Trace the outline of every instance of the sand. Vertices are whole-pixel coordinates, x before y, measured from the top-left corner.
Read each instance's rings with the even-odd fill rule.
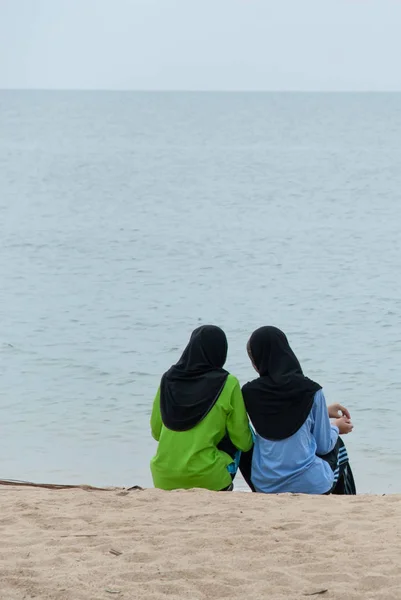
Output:
[[[246,493],[212,493],[204,491],[164,492],[153,490],[125,492],[120,491],[48,490],[0,486],[0,600],[28,599],[75,600],[171,599],[292,600],[311,598],[355,600],[381,599],[386,600],[401,599],[401,496],[339,497],[269,496]]]

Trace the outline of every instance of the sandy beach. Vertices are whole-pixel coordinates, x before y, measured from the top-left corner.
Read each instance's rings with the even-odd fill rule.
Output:
[[[1,515],[0,520],[0,598],[6,600],[38,599],[45,600],[160,599],[240,600],[324,598],[354,600],[380,599],[388,600],[401,598],[401,496],[319,497],[289,496],[268,496],[244,493],[212,493],[204,491],[166,492],[155,490],[126,491],[117,489],[108,491],[62,490],[0,486]]]

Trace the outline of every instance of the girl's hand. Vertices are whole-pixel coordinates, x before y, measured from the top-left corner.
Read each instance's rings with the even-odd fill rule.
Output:
[[[351,420],[344,416],[335,420],[334,419],[333,424],[338,427],[340,435],[344,435],[349,433],[353,431],[353,426]]]
[[[346,408],[339,404],[333,404],[329,406],[328,405],[328,410],[329,418],[338,419],[342,417],[346,417],[348,419],[352,418],[351,417],[349,412]]]

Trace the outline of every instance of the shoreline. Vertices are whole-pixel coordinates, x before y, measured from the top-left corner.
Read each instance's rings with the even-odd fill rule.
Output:
[[[329,599],[365,600],[370,598],[386,600],[401,597],[401,569],[399,565],[399,550],[401,538],[401,495],[340,497],[336,496],[268,495],[240,493],[220,493],[197,490],[168,492],[152,489],[109,488],[101,491],[88,486],[65,489],[55,489],[7,484],[0,486],[1,531],[0,564],[2,599],[38,598],[44,600],[96,600],[104,598],[161,600],[168,597],[173,599],[218,600],[262,599],[293,600],[324,596]]]

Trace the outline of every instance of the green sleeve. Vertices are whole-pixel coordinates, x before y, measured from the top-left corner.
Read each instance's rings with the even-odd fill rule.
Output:
[[[239,382],[237,380],[231,396],[231,411],[228,417],[227,424],[227,430],[232,443],[240,450],[246,452],[250,450],[253,444],[249,423]]]
[[[150,422],[151,426],[151,430],[153,438],[157,441],[159,441],[162,426],[162,422],[160,408],[160,389],[158,389],[153,405],[152,413]]]

